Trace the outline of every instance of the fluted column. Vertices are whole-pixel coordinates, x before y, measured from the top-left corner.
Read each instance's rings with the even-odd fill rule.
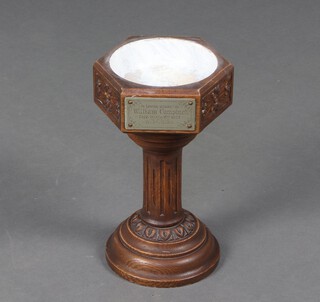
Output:
[[[138,135],[136,134],[129,134],[130,138],[143,148],[144,177],[143,180],[144,189],[143,202],[143,207],[140,212],[141,218],[150,224],[161,227],[177,224],[184,216],[181,203],[181,180],[182,148],[194,138],[194,135],[167,135],[169,134],[158,135],[155,143],[153,135],[145,134]]]

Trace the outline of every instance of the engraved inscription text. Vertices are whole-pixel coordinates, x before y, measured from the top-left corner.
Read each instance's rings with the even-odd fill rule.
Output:
[[[125,97],[125,128],[129,130],[182,130],[191,131],[195,130],[195,113],[196,103],[195,99],[189,98],[158,98],[136,97]]]

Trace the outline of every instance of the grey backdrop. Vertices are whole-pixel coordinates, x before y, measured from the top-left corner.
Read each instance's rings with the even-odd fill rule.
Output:
[[[96,1],[1,1],[0,6],[0,228],[0,302],[87,301],[157,301],[318,302],[320,294],[320,116],[320,89],[319,72],[320,34],[319,1]],[[121,279],[106,266],[104,258],[104,245],[107,238],[120,222],[141,206],[142,194],[142,151],[114,126],[92,101],[92,65],[95,60],[128,36],[141,34],[202,36],[235,65],[234,104],[191,143],[184,151],[183,180],[183,205],[201,218],[218,238],[222,249],[221,263],[213,274],[199,283],[176,289],[155,289],[132,284]]]

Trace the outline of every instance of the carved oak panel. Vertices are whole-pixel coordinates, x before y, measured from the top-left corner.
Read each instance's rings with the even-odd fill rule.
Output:
[[[113,122],[116,126],[120,128],[120,121],[121,117],[120,108],[120,95],[116,89],[112,85],[98,70],[94,70],[94,100],[97,105],[102,109]]]
[[[227,108],[231,105],[232,101],[232,74],[228,74],[219,81],[207,94],[202,97],[201,102],[201,127],[202,129],[208,125],[211,122]]]

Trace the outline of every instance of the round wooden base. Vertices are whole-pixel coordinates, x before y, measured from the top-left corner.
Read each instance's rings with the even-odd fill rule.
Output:
[[[151,225],[141,219],[139,210],[121,224],[115,231],[107,241],[106,250],[106,258],[111,268],[122,277],[132,282],[147,286],[158,287],[176,287],[196,282],[202,279],[208,275],[214,270],[218,263],[220,254],[218,242],[202,222],[189,212],[184,210],[182,220],[176,224],[165,228]]]

